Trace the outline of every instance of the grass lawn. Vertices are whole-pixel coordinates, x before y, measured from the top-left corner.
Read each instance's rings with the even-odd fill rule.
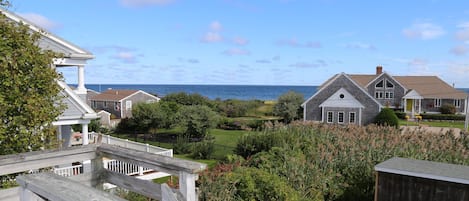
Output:
[[[424,120],[420,122],[408,121],[400,119],[399,125],[404,126],[414,126],[425,125],[433,127],[442,127],[457,128],[464,129],[464,122],[462,121],[426,121]]]
[[[207,160],[195,160],[190,158],[189,154],[175,154],[174,157],[195,161],[207,164],[209,168],[215,166],[218,161],[223,159],[225,155],[232,154],[234,149],[235,148],[239,138],[244,134],[251,131],[237,130],[233,130],[211,129],[210,134],[215,138],[214,147],[213,159]],[[156,146],[171,149],[173,144],[169,143],[155,141],[145,140],[141,137],[136,139],[132,135],[126,134],[113,134],[113,136],[143,143],[147,143]],[[181,132],[178,128],[166,130],[167,129],[160,129],[156,135],[161,134],[177,134]]]

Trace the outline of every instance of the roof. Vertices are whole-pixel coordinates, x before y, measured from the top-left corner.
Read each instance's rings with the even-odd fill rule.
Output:
[[[349,77],[362,87],[365,88],[368,84],[369,83],[379,75],[362,75],[354,74],[356,75],[350,74]]]
[[[421,96],[425,98],[452,98],[465,99],[467,95],[465,92],[456,89],[451,86],[436,76],[393,76],[396,80],[402,84],[405,88],[409,90],[413,89]]]
[[[407,91],[413,90],[418,93],[421,97],[426,98],[442,98],[461,99],[465,99],[467,95],[465,92],[456,89],[451,86],[436,76],[394,76],[388,75],[401,84]],[[380,75],[373,74],[353,74],[348,76],[363,88],[366,89],[366,86],[376,78]]]
[[[26,25],[33,31],[40,33],[42,37],[39,40],[38,46],[45,50],[49,50],[60,53],[63,53],[65,58],[83,59],[85,60],[94,58],[93,54],[53,34],[46,31],[42,28],[27,20],[18,15],[15,14],[5,9],[0,7],[0,13],[4,14],[7,18],[13,21],[18,23],[22,23]]]
[[[75,120],[90,119],[94,119],[98,118],[97,114],[95,112],[90,106],[86,104],[84,100],[82,99],[75,93],[73,91],[65,82],[61,81],[57,81],[58,85],[63,89],[60,93],[64,96],[63,102],[67,107],[65,110],[58,118],[55,122],[52,123],[55,125],[60,125],[60,121]]]
[[[108,90],[94,96],[90,98],[90,100],[105,101],[119,101],[140,91],[141,90],[114,90],[110,89],[112,90]]]
[[[375,171],[410,176],[431,179],[442,181],[452,182],[456,183],[469,184],[469,166],[458,165],[428,161],[411,159],[402,158],[394,157],[379,164],[374,167]]]

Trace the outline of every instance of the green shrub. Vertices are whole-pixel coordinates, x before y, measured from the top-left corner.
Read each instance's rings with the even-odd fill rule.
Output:
[[[454,105],[450,104],[444,104],[440,107],[439,111],[440,109],[441,114],[454,114],[456,113],[456,109]]]
[[[399,126],[399,121],[396,115],[392,109],[388,108],[383,108],[379,114],[375,117],[375,122],[377,125],[384,126],[392,126],[398,128]]]
[[[173,143],[173,150],[175,154],[186,154],[191,152],[191,146],[189,140],[190,139],[186,136],[181,135],[179,136],[178,136],[175,143]]]
[[[244,157],[244,158],[248,158],[248,157],[260,152],[265,151],[269,151],[272,147],[277,146],[281,144],[282,139],[281,137],[276,135],[276,133],[251,133],[253,134],[248,134],[241,137],[238,142],[234,151],[234,153]]]
[[[463,121],[465,120],[465,116],[464,115],[450,114],[421,114],[422,118],[428,120],[450,120],[459,121]]]
[[[396,116],[400,119],[404,119],[405,121],[407,114],[405,112],[395,111]]]
[[[211,159],[211,157],[214,151],[214,144],[213,140],[203,140],[203,141],[193,144],[191,156],[195,159]]]

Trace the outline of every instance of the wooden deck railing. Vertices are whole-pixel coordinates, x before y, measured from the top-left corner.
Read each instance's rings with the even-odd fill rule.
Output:
[[[53,181],[49,181],[45,180],[43,186],[34,176],[28,177],[21,177],[22,184],[21,189],[22,200],[27,200],[27,196],[31,196],[35,195],[39,197],[52,198],[56,195],[62,195],[64,192],[59,192],[60,188],[52,188],[57,180],[60,183],[74,185],[69,182],[77,182],[100,189],[104,183],[109,183],[152,198],[160,200],[169,200],[171,199],[192,201],[197,199],[195,189],[195,181],[198,177],[198,173],[202,171],[206,168],[205,164],[170,157],[142,151],[112,145],[102,144],[92,144],[84,146],[73,147],[57,150],[49,150],[2,156],[0,156],[0,175],[4,175],[23,172],[33,169],[38,169],[80,161],[91,161],[83,167],[84,174],[78,175],[73,175],[73,172],[65,171],[65,174],[72,174],[70,180],[63,177],[54,177]],[[129,164],[137,164],[142,167],[178,176],[180,186],[178,190],[170,189],[169,192],[167,186],[154,183],[109,170],[104,168],[104,161],[107,159],[113,159]],[[7,199],[11,197],[14,191],[8,189],[0,191],[0,200]],[[95,190],[85,188],[81,189],[71,193],[79,194],[96,194]],[[37,176],[43,178],[50,177],[45,173],[40,173],[43,176]]]

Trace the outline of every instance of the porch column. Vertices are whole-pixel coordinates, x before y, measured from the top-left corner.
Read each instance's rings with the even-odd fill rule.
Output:
[[[85,79],[84,67],[83,65],[79,65],[78,68],[78,81],[77,92],[80,94],[86,94],[85,82],[84,78]]]
[[[412,118],[415,117],[415,99],[412,99]]]
[[[404,105],[403,103],[404,109],[404,113],[407,113],[407,100],[408,99],[404,98]]]
[[[89,144],[88,133],[88,124],[82,124],[82,145],[86,145]]]
[[[419,99],[419,112],[417,113],[421,114],[421,110],[422,106],[421,105],[421,100],[423,99]]]

